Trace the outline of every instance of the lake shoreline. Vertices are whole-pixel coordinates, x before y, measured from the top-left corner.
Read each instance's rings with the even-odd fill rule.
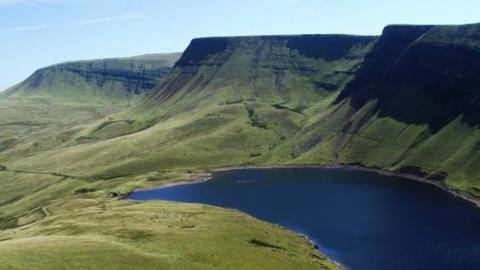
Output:
[[[463,199],[474,204],[475,206],[480,208],[480,199],[475,198],[461,192],[448,188],[440,183],[429,180],[425,178],[409,174],[397,173],[380,169],[367,167],[356,165],[297,165],[264,165],[246,166],[228,167],[212,169],[207,169],[205,173],[199,178],[192,180],[169,182],[157,187],[139,189],[135,189],[122,197],[125,198],[133,192],[166,188],[174,186],[196,184],[212,180],[214,173],[238,170],[259,169],[277,169],[300,168],[336,169],[349,169],[375,173],[380,175],[391,176],[433,185],[455,196]]]
[[[228,167],[205,170],[205,173],[193,180],[178,181],[172,182],[168,182],[158,187],[139,189],[134,190],[130,192],[123,197],[125,199],[132,193],[138,191],[144,191],[160,189],[183,185],[191,185],[211,181],[215,173],[225,172],[239,170],[262,169],[277,169],[300,168],[337,169],[347,169],[374,173],[376,174],[395,177],[405,180],[410,180],[433,185],[455,196],[472,203],[477,207],[480,207],[480,200],[473,198],[444,186],[439,183],[414,175],[397,173],[383,170],[375,168],[371,168],[357,165],[259,165],[255,166],[246,166]],[[330,262],[334,264],[340,269],[344,270],[347,269],[345,266],[329,257],[318,248],[318,243],[309,238],[309,236],[283,226],[276,224],[284,229],[301,237],[311,244],[312,246],[318,254]],[[230,209],[246,215],[251,216],[250,214],[234,209]]]
[[[397,173],[380,169],[356,165],[267,165],[263,166],[259,165],[260,166],[248,166],[230,167],[215,169],[211,171],[216,172],[221,172],[237,170],[258,169],[262,169],[303,168],[335,169],[348,169],[375,173],[381,175],[396,177],[408,180],[411,180],[428,184],[433,185],[455,196],[463,199],[474,204],[475,206],[480,208],[480,199],[475,198],[468,195],[462,192],[457,191],[449,188],[445,186],[440,183],[433,181],[427,179],[422,177],[409,174]]]
[[[347,270],[347,268],[339,262],[334,260],[323,253],[322,252],[319,248],[319,247],[318,243],[317,243],[311,239],[308,235],[300,233],[288,228],[282,227],[283,228],[288,231],[293,233],[301,237],[311,244],[315,250],[317,254],[318,254],[323,257],[328,261],[335,265],[341,270]]]

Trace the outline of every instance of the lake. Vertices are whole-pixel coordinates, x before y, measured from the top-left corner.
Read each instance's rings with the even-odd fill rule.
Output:
[[[152,190],[134,192],[128,198],[134,200],[164,200],[182,202],[207,204],[237,209],[260,219],[281,225],[293,231],[306,235],[319,246],[320,251],[332,259],[341,263],[348,269],[360,270],[429,269],[480,269],[480,209],[473,204],[432,185],[405,179],[352,169],[293,168],[255,169],[235,170],[215,173],[211,181]]]

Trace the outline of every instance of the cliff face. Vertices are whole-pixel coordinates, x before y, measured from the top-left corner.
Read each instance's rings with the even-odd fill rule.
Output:
[[[246,37],[230,37],[204,38],[194,39],[184,53],[178,62],[177,66],[212,64],[208,59],[209,56],[222,53],[229,49],[234,50],[233,46],[245,46],[246,49],[249,46],[265,46],[266,42],[273,46],[281,46],[291,51],[296,50],[299,54],[308,58],[321,59],[328,61],[339,60],[337,59],[348,57],[352,49],[357,46],[368,46],[376,37],[360,36],[336,35],[301,35],[299,36],[268,36]]]
[[[370,53],[366,55],[364,63],[353,80],[349,83],[336,100],[335,105],[345,109],[344,114],[335,114],[344,122],[338,127],[335,139],[334,156],[341,163],[360,164],[414,174],[431,179],[478,196],[480,193],[476,186],[480,180],[480,138],[479,133],[480,115],[480,24],[457,26],[388,26]]]
[[[180,54],[165,54],[163,55],[148,55],[136,57],[73,62],[56,65],[38,70],[26,80],[7,92],[8,96],[25,96],[29,97],[44,96],[50,96],[63,99],[78,98],[81,100],[100,98],[105,99],[112,98],[116,100],[128,99],[148,92],[164,77],[169,73],[176,60],[179,58]]]
[[[309,35],[305,36],[281,36],[210,38],[194,39],[176,65],[174,71],[171,76],[156,88],[150,101],[157,102],[165,101],[180,91],[187,92],[209,91],[213,93],[220,90],[231,91],[227,95],[232,99],[244,98],[277,99],[282,102],[291,102],[299,105],[307,102],[308,96],[316,96],[339,90],[349,79],[376,38],[338,35]],[[236,89],[233,93],[230,89],[234,84]]]
[[[208,57],[212,55],[221,54],[226,50],[229,44],[230,38],[223,38],[200,38],[192,40],[190,44],[176,64],[176,67],[182,67],[206,64],[206,65],[210,65],[214,64],[212,60],[208,61]]]
[[[352,103],[356,108],[360,108],[369,100],[378,100],[377,109],[383,116],[391,116],[403,122],[418,124],[429,124],[434,132],[439,130],[456,118],[460,116],[470,125],[474,126],[480,124],[480,109],[479,104],[480,86],[480,48],[474,44],[480,34],[480,27],[475,25],[457,27],[453,26],[399,26],[387,27],[383,35],[370,54],[366,56],[365,64],[359,71],[358,75],[337,100],[351,98]]]
[[[363,105],[369,99],[373,98],[379,87],[369,87],[370,85],[377,86],[384,79],[386,74],[395,64],[412,43],[426,33],[433,26],[399,26],[387,26],[379,39],[375,44],[371,52],[366,55],[363,65],[358,71],[355,78],[341,94],[337,100],[339,101],[348,97],[352,98],[352,103],[358,107]]]

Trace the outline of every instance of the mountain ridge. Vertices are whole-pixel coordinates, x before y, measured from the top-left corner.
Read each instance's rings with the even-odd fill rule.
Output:
[[[124,102],[148,92],[164,77],[168,74],[180,55],[175,53],[167,54],[153,54],[130,57],[72,61],[57,64],[42,68],[36,71],[27,79],[2,93],[6,97],[12,96],[35,97],[50,97],[69,100],[71,103],[80,100],[94,102]]]
[[[368,36],[328,35],[314,35],[280,36],[271,36],[221,37],[194,39],[176,64],[173,74],[179,78],[169,78],[155,88],[149,100],[157,98],[163,100],[176,92],[195,76],[206,84],[211,83],[200,76],[211,78],[218,75],[217,72],[222,73],[222,65],[231,64],[238,76],[242,75],[241,79],[235,78],[226,74],[221,74],[229,83],[243,85],[242,87],[250,88],[250,92],[254,91],[255,86],[245,84],[257,82],[258,72],[265,72],[259,74],[264,77],[269,76],[282,80],[281,75],[291,70],[309,72],[325,70],[326,62],[332,62],[346,56],[349,51],[353,49],[354,45],[367,47],[377,38]],[[319,48],[334,51],[325,43],[339,40],[344,41],[351,41],[350,46],[337,54],[335,59],[324,59],[325,55],[305,55],[305,49]],[[217,69],[208,71],[209,75],[198,69],[203,66]],[[351,60],[356,61],[358,56],[353,55]],[[312,73],[303,77],[315,77]],[[263,86],[264,91],[270,91]],[[251,74],[246,74],[246,69]],[[260,97],[263,93],[257,93]]]

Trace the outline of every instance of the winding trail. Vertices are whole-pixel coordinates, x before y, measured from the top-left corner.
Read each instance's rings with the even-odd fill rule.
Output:
[[[88,180],[108,180],[122,177],[126,177],[128,175],[105,175],[83,176],[78,176],[59,173],[55,172],[35,171],[27,170],[9,169],[5,167],[2,171],[1,169],[0,172],[10,172],[24,174],[32,174],[49,175],[57,177],[62,177],[65,179],[69,179]]]
[[[50,212],[49,212],[47,207],[42,207],[41,209],[44,215],[45,215],[44,219],[49,217],[51,216]]]

